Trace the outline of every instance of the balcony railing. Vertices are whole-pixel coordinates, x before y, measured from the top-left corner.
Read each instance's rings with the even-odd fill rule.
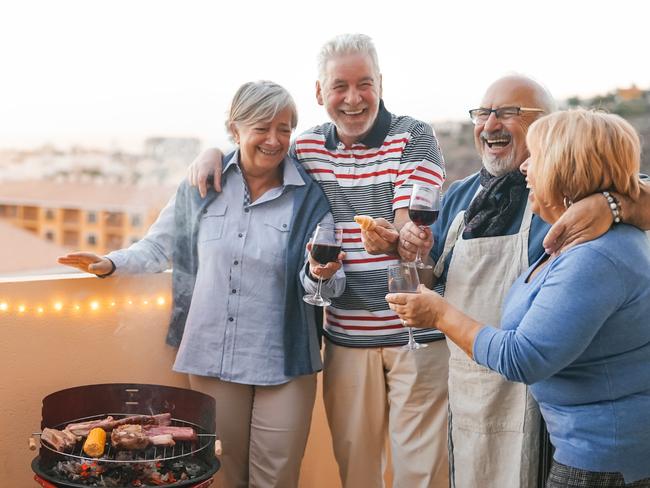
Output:
[[[176,350],[164,344],[170,310],[170,273],[153,275],[138,275],[101,280],[81,274],[26,278],[19,280],[0,279],[0,369],[2,376],[0,387],[0,430],[2,437],[0,444],[0,485],[18,488],[35,488],[30,463],[36,453],[27,449],[27,440],[31,433],[41,431],[41,400],[48,394],[61,389],[87,384],[119,382],[147,383],[190,387],[186,376],[171,371]],[[319,393],[316,403],[309,442],[302,469],[300,486],[314,488],[337,488],[338,473],[331,450],[331,442]]]

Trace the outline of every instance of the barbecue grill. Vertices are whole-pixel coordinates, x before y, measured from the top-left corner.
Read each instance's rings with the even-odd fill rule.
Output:
[[[129,457],[111,447],[109,434],[103,457],[97,459],[87,456],[79,445],[74,451],[63,453],[55,450],[44,442],[40,443],[39,455],[31,462],[37,481],[45,486],[83,488],[89,485],[77,480],[72,481],[61,474],[59,466],[84,465],[85,469],[99,465],[108,472],[119,473],[121,469],[133,471],[144,465],[155,465],[159,467],[172,466],[192,474],[191,479],[161,484],[167,487],[206,487],[220,466],[215,451],[215,401],[210,396],[191,390],[167,386],[140,384],[100,384],[76,387],[52,393],[43,399],[41,430],[47,427],[62,430],[67,424],[100,419],[110,416],[118,419],[134,415],[152,415],[171,412],[173,426],[192,427],[198,434],[197,441],[177,441],[173,447],[152,447],[139,451],[128,451]],[[122,485],[106,485],[128,487],[139,486],[130,483]]]

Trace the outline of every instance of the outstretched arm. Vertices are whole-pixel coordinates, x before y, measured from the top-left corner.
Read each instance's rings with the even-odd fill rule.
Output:
[[[396,312],[407,326],[421,328],[434,327],[442,332],[457,345],[471,358],[473,357],[473,345],[476,337],[484,325],[473,319],[450,304],[434,291],[427,289],[425,285],[420,285],[417,293],[391,293],[386,296],[386,300],[392,310]]]
[[[114,269],[114,265],[108,258],[97,255],[93,253],[85,252],[73,252],[58,258],[57,263],[76,268],[82,271],[94,274],[101,277],[111,274]]]

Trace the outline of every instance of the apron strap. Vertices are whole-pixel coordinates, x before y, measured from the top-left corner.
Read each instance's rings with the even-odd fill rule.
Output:
[[[447,235],[443,252],[436,263],[434,270],[434,274],[437,278],[441,277],[444,271],[445,261],[453,249],[459,237],[464,229],[464,219],[465,211],[463,210],[456,215],[450,227]],[[530,202],[527,198],[526,204],[520,226],[519,233],[524,233],[528,236],[532,220],[532,211]],[[482,190],[480,186],[476,194]]]
[[[526,202],[526,206],[524,212],[521,223],[519,233],[529,233],[530,228],[532,220],[532,212],[530,200],[527,198]]]
[[[444,264],[447,257],[452,251],[459,236],[464,228],[464,217],[465,211],[463,210],[456,215],[448,231],[443,252],[436,263],[434,270],[434,274],[437,278],[441,277],[444,271]]]

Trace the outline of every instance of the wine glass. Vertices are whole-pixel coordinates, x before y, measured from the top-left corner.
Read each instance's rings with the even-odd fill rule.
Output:
[[[312,245],[310,254],[312,258],[318,262],[322,268],[330,262],[335,262],[341,250],[342,240],[342,229],[334,227],[334,224],[328,224],[321,223],[317,227],[311,243]],[[311,305],[322,306],[326,306],[331,304],[330,300],[321,296],[322,276],[319,277],[317,290],[315,294],[303,296],[303,300]]]
[[[415,263],[411,262],[401,262],[396,264],[390,264],[387,269],[388,277],[388,289],[390,293],[417,293],[419,284],[417,269]],[[417,343],[414,338],[412,328],[407,326],[402,320],[403,325],[407,327],[409,340],[407,344],[401,347],[402,349],[409,350],[415,350],[429,346],[426,344]]]
[[[426,228],[435,222],[438,216],[440,208],[440,191],[439,187],[413,184],[409,205],[409,218],[422,229]],[[420,250],[418,247],[415,263],[418,268],[423,269],[431,269],[432,266],[424,263],[421,258]]]

